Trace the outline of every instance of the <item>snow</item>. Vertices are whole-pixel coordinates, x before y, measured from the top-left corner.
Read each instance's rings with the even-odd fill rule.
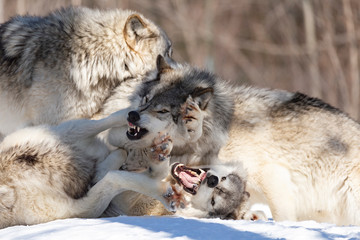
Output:
[[[170,239],[277,239],[360,239],[360,227],[356,226],[350,226],[342,227],[326,223],[318,223],[313,221],[295,222],[290,222],[258,221],[254,222],[242,220],[201,219],[191,218],[185,218],[173,216],[164,216],[160,217],[152,216],[131,217],[127,216],[121,216],[112,218],[86,219],[70,219],[58,220],[42,224],[30,226],[16,226],[7,228],[0,230],[0,240],[10,239],[63,240],[84,239],[88,240],[97,239],[128,239],[140,240],[143,239],[157,239],[157,240]]]

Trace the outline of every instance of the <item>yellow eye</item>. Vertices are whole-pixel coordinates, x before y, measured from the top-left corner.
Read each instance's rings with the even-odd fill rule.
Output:
[[[157,113],[164,114],[170,112],[166,109],[161,109],[163,110],[157,111]]]

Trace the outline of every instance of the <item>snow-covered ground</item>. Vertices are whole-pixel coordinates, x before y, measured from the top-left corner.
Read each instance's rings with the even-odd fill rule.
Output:
[[[153,239],[159,240],[168,239],[199,239],[203,240],[214,239],[283,239],[299,239],[303,240],[324,239],[360,239],[360,226],[352,226],[342,227],[331,224],[323,223],[318,223],[313,221],[295,222],[287,222],[261,221],[253,222],[241,220],[202,219],[174,217],[159,217],[149,216],[137,217],[119,216],[121,217],[96,219],[71,219],[59,220],[43,224],[31,226],[15,226],[0,230],[0,239],[23,239],[29,240],[33,239],[40,240],[74,240],[81,239],[88,240],[97,239],[101,240],[122,239],[130,240]],[[269,218],[271,214],[267,206],[261,205],[254,205],[253,210],[263,210]]]
[[[70,219],[58,220],[42,224],[30,226],[16,226],[7,228],[0,230],[0,240],[16,239],[33,240],[75,240],[79,239],[90,240],[97,239],[101,240],[122,239],[131,240],[154,239],[158,240],[169,239],[217,239],[299,239],[303,240],[322,239],[360,239],[360,226],[347,226],[343,227],[325,223],[318,223],[314,221],[291,222],[258,221],[254,222],[241,220],[231,220],[209,219],[186,218],[171,216],[164,217],[146,216],[139,217],[119,216],[121,217],[94,219]],[[271,213],[268,207],[264,205],[255,205],[252,210],[260,210],[264,211],[267,217],[271,217]]]

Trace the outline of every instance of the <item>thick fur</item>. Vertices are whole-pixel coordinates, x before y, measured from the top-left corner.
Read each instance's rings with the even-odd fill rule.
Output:
[[[172,51],[170,41],[166,35],[160,28],[140,14],[129,10],[96,10],[80,7],[72,7],[53,12],[44,17],[28,16],[17,16],[4,23],[0,27],[0,116],[0,134],[5,135],[25,126],[44,124],[57,124],[65,120],[80,118],[89,118],[99,111],[106,99],[110,97],[114,89],[121,83],[143,75],[155,66],[156,58],[158,54],[169,57]]]
[[[299,93],[292,93],[280,90],[260,89],[252,87],[230,85],[211,73],[185,65],[167,66],[165,61],[160,61],[157,72],[153,74],[133,98],[141,104],[138,110],[140,117],[134,124],[142,128],[146,128],[149,132],[140,139],[131,141],[127,147],[147,145],[152,136],[162,129],[168,132],[173,141],[173,149],[171,153],[171,161],[194,165],[224,163],[230,161],[242,163],[248,174],[247,189],[250,193],[250,201],[269,204],[274,220],[291,220],[295,221],[311,219],[318,221],[340,224],[360,224],[358,216],[360,212],[360,125],[342,112],[318,99]],[[120,144],[120,135],[109,135],[113,144]]]
[[[260,211],[250,211],[249,194],[246,190],[246,173],[240,164],[227,163],[220,165],[212,165],[199,189],[195,195],[191,195],[180,189],[180,195],[185,197],[185,208],[179,208],[175,215],[185,216],[207,218],[236,219],[255,220],[266,220],[265,214]],[[209,180],[212,176],[219,180],[216,185],[209,185]]]
[[[212,165],[207,171],[206,176],[199,186],[195,195],[190,194],[183,189],[183,186],[174,179],[171,174],[162,180],[170,183],[174,193],[166,200],[172,202],[173,206],[176,211],[175,215],[182,216],[204,218],[238,219],[253,220],[266,220],[265,214],[260,211],[250,211],[249,193],[246,190],[246,174],[243,168],[237,163],[228,163],[220,165]],[[131,193],[128,191],[117,196],[112,202],[110,209],[109,208],[104,216],[116,216],[121,214],[136,215],[144,215],[148,214],[155,215],[165,215],[174,214],[169,212],[155,200],[148,197],[148,196]],[[154,169],[158,168],[158,171],[169,173],[168,162],[159,167],[159,164],[150,166]],[[217,179],[216,183],[212,184],[210,179]],[[202,169],[206,169],[203,165]],[[158,173],[156,176],[162,175]]]
[[[130,190],[139,192],[159,200],[171,210],[172,208],[171,202],[167,196],[173,192],[168,184],[151,177],[147,174],[132,173],[113,169],[119,169],[122,160],[127,157],[122,150],[113,151],[110,155],[106,146],[97,139],[97,134],[109,128],[126,124],[126,116],[127,110],[122,110],[100,120],[77,120],[69,121],[53,127],[46,126],[30,127],[19,130],[7,136],[0,145],[0,228],[21,224],[30,225],[49,221],[60,218],[81,217],[99,217],[107,207],[114,196],[126,190]]]

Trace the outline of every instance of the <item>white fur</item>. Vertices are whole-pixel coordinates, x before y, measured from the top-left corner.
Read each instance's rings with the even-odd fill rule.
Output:
[[[2,160],[0,164],[0,173],[2,177],[0,181],[0,228],[20,224],[35,224],[61,218],[78,217],[97,217],[101,215],[113,198],[125,190],[130,190],[139,192],[159,200],[167,206],[169,210],[173,209],[170,202],[162,196],[168,192],[168,184],[151,177],[146,173],[142,174],[117,170],[126,156],[122,150],[113,151],[106,159],[105,157],[108,152],[107,147],[96,139],[98,133],[112,127],[121,126],[126,124],[127,109],[115,113],[104,119],[98,120],[76,120],[65,122],[55,127],[43,126],[25,128],[7,136],[0,146],[0,152]],[[98,182],[82,197],[76,199],[71,196],[63,189],[70,186],[65,186],[64,182],[69,177],[74,179],[83,174],[81,166],[77,172],[68,171],[67,165],[73,163],[86,156],[91,156],[99,161],[96,169]],[[24,154],[33,155],[33,161],[24,159]],[[83,159],[83,164],[92,164],[90,159]],[[43,162],[41,156],[50,159]],[[71,155],[62,154],[66,152]]]

